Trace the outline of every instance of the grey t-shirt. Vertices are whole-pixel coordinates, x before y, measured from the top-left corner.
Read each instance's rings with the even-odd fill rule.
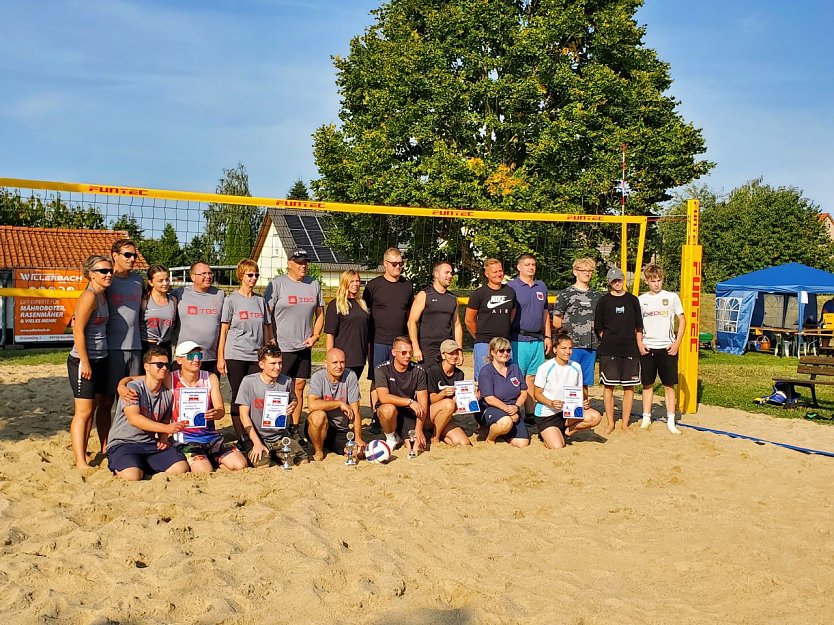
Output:
[[[91,315],[84,330],[85,336],[85,344],[88,358],[91,360],[105,358],[108,354],[107,331],[107,326],[109,315],[109,307],[104,293],[97,295],[94,293],[96,300],[96,308]],[[79,354],[74,344],[70,355],[78,359]]]
[[[176,317],[176,307],[173,297],[168,297],[168,302],[164,305],[160,305],[156,303],[152,296],[149,296],[146,303],[145,308],[140,327],[142,340],[158,343],[170,341]]]
[[[282,351],[294,352],[306,349],[304,341],[312,335],[312,317],[317,307],[323,307],[324,301],[319,282],[308,277],[301,281],[295,281],[284,274],[274,278],[268,286],[264,295],[272,315],[273,327],[276,342]]]
[[[257,351],[264,343],[264,323],[270,323],[264,298],[256,293],[248,298],[236,291],[224,299],[221,317],[221,323],[229,323],[229,328],[226,338],[224,357],[227,359],[257,362]]]
[[[107,328],[108,350],[141,350],[140,326],[140,310],[143,287],[141,277],[132,272],[124,278],[113,275],[111,286],[107,288],[106,293],[109,310],[109,317]]]
[[[360,401],[360,391],[358,381],[355,374],[352,370],[346,369],[339,380],[335,383],[331,382],[325,369],[320,369],[311,377],[308,387],[308,394],[313,395],[327,401],[341,401],[347,404],[351,404]],[[328,414],[329,425],[340,431],[346,431],[350,429],[350,419],[340,411],[334,411],[334,415]]]
[[[602,293],[591,289],[584,291],[571,285],[559,293],[554,308],[554,316],[561,316],[563,326],[573,341],[575,348],[596,349],[599,341],[594,331],[594,313]]]
[[[262,442],[272,444],[276,443],[287,434],[287,429],[269,429],[263,427],[263,416],[264,400],[266,391],[282,391],[289,392],[289,403],[292,403],[295,397],[294,385],[292,379],[284,375],[279,375],[275,383],[271,384],[264,383],[259,372],[244,377],[239,388],[235,403],[249,406],[249,416]]]
[[[155,421],[165,423],[170,422],[174,400],[173,392],[163,385],[155,396],[150,392],[145,383],[144,379],[130,381],[127,386],[139,394],[139,399],[135,401],[119,398],[116,408],[112,426],[109,433],[107,446],[108,450],[118,444],[125,443],[155,443],[157,439],[155,433],[145,431],[135,427],[129,423],[124,412],[125,407],[138,405],[141,414],[146,417]]]
[[[177,306],[179,329],[178,341],[194,341],[203,347],[203,353],[206,360],[212,361],[217,359],[217,348],[219,337],[221,315],[225,293],[213,286],[205,292],[197,292],[191,284],[177,289],[171,294],[179,300]]]

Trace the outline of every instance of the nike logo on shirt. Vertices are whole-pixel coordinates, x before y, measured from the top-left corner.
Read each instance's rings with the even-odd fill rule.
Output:
[[[492,309],[502,305],[511,301],[505,296],[492,296],[489,301],[486,305],[488,309]]]

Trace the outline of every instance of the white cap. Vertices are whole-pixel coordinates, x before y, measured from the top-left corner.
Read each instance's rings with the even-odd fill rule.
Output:
[[[185,357],[189,353],[193,351],[198,350],[202,351],[202,346],[197,343],[193,341],[184,341],[177,344],[175,353],[175,357]]]

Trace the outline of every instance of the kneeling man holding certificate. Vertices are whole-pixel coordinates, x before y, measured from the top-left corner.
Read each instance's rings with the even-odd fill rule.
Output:
[[[271,460],[281,463],[278,452],[282,450],[281,440],[288,435],[289,429],[288,414],[291,415],[298,401],[296,396],[292,379],[281,374],[282,364],[282,352],[276,345],[268,345],[258,349],[258,362],[261,372],[245,376],[239,389],[236,402],[239,406],[239,413],[243,429],[251,444],[248,454],[249,461],[256,467],[269,466]],[[293,464],[299,464],[308,461],[306,453],[298,444],[297,439],[292,439]]]
[[[572,340],[566,332],[560,331],[553,338],[555,357],[539,366],[536,373],[533,393],[536,404],[534,413],[539,431],[539,436],[549,449],[565,448],[566,438],[580,430],[593,428],[601,422],[601,416],[599,412],[590,407],[590,401],[583,396],[583,384],[582,369],[578,363],[570,362],[573,345]]]

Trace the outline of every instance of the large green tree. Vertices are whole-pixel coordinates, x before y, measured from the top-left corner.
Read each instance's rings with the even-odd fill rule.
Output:
[[[205,211],[206,227],[204,237],[208,245],[205,250],[204,260],[212,264],[236,265],[241,259],[251,256],[264,213],[262,208],[254,206],[244,206],[232,204],[210,203]],[[224,169],[215,192],[224,195],[251,196],[248,174],[243,163],[238,163],[233,169]]]
[[[732,190],[726,197],[719,197],[704,185],[690,187],[678,196],[664,216],[674,218],[686,214],[686,198],[698,198],[701,203],[699,240],[703,248],[703,276],[705,289],[712,291],[717,283],[736,276],[768,267],[791,262],[797,262],[828,271],[834,270],[834,245],[820,220],[820,209],[798,189],[793,187],[775,187],[765,183],[760,177]],[[677,287],[679,279],[680,250],[685,238],[685,220],[668,219],[661,222],[662,244],[662,256],[670,287]]]
[[[633,18],[640,0],[391,0],[375,11],[376,23],[352,40],[348,57],[334,59],[341,98],[340,126],[322,126],[314,134],[314,154],[321,177],[311,184],[316,196],[326,200],[396,205],[603,214],[618,208],[617,184],[621,174],[621,144],[628,144],[629,212],[645,214],[657,203],[669,199],[666,190],[687,183],[708,171],[713,164],[695,158],[706,150],[701,133],[678,114],[677,101],[666,93],[671,83],[669,66],[643,44],[644,29]],[[533,246],[541,237],[542,227],[476,223],[467,225],[469,236],[455,236],[461,224],[391,218],[385,221],[368,215],[338,216],[329,240],[360,260],[374,255],[369,246],[381,240],[411,244],[419,234],[433,254],[448,254],[466,264],[484,255],[512,256]]]

